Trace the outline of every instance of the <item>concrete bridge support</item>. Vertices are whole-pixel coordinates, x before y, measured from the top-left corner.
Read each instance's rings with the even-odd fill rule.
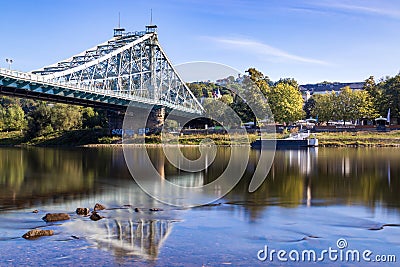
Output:
[[[108,124],[109,130],[111,131],[115,129],[122,129],[123,125],[123,121],[125,113],[126,112],[121,111],[107,110],[107,114]]]
[[[147,120],[147,124],[146,127],[150,129],[150,133],[160,133],[164,125],[165,119],[165,108],[163,107],[154,107],[151,111],[149,116]]]
[[[139,133],[156,134],[160,133],[164,124],[165,120],[165,107],[154,107],[148,115],[148,110],[137,109],[129,111],[132,113],[128,119],[133,120],[133,125],[136,125],[132,129],[135,133]],[[125,113],[124,111],[119,111],[107,110],[108,125],[110,132],[116,129],[123,129],[123,124]],[[146,124],[141,125],[140,122],[145,122],[146,120]],[[144,128],[148,128],[145,132]]]

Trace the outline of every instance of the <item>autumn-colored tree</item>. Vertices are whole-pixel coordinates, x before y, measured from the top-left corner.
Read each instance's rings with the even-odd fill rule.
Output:
[[[323,123],[323,122],[327,122],[332,119],[333,119],[334,115],[334,102],[336,98],[336,96],[335,92],[330,92],[332,93],[322,94],[317,94],[312,97],[315,101],[315,105],[313,110],[311,112],[312,116],[316,118],[318,118],[318,122]]]
[[[314,95],[313,98],[315,102],[315,106],[311,113],[313,116],[318,117],[320,122],[326,122],[330,120],[342,120],[344,124],[348,120],[368,119],[372,119],[377,116],[377,112],[374,106],[372,98],[366,90],[354,91],[349,87],[344,87],[337,95],[334,91],[328,94],[318,95]]]
[[[257,70],[254,68],[250,68],[245,72],[249,74],[250,79],[251,83],[252,81],[264,95],[264,96],[268,96],[267,95],[270,90],[270,86],[271,82],[268,76],[266,76],[261,72]]]
[[[287,123],[294,122],[304,117],[303,105],[304,103],[302,96],[298,89],[292,85],[284,82],[281,82],[272,87],[270,91],[267,95],[269,104],[275,120],[277,122],[283,122]]]

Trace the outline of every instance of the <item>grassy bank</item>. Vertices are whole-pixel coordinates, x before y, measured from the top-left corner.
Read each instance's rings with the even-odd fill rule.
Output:
[[[0,132],[0,146],[65,146],[81,146],[85,145],[90,146],[103,145],[118,144],[122,144],[122,138],[117,136],[109,136],[108,130],[97,129],[95,130],[88,129],[86,130],[80,130],[56,132],[31,139],[27,139],[24,137],[22,132]],[[212,139],[216,145],[229,145],[232,143],[236,145],[245,145],[257,139],[259,137],[255,134],[248,135],[248,139],[240,135],[232,135],[232,139],[228,135],[216,134],[203,135],[197,134],[192,135],[174,136],[164,136],[165,140],[161,140],[161,136],[157,135],[145,136],[145,144],[159,144],[164,143],[173,144],[177,144],[178,140],[180,144],[187,145],[199,145],[202,141],[208,142],[204,139]],[[139,144],[144,141],[140,138],[130,138],[128,143]]]
[[[43,136],[37,137],[29,140],[23,137],[23,133],[18,131],[14,132],[0,132],[0,146],[16,146],[20,145],[43,146],[72,146],[121,144],[122,140],[121,137],[108,135],[108,131],[103,129],[88,129],[84,130],[80,130],[56,132]],[[400,147],[400,131],[393,131],[384,133],[372,132],[354,132],[326,133],[316,133],[319,142],[319,146],[325,147]],[[205,135],[195,134],[193,135],[187,135],[179,136],[179,143],[186,145],[197,145],[206,139],[212,139],[216,145],[230,145],[232,143],[236,145],[243,145],[248,144],[248,140],[239,135],[232,135],[232,141],[228,135],[214,134]],[[156,135],[146,136],[145,140],[146,144],[161,144],[161,137]],[[166,136],[167,143],[173,144],[177,144],[177,136]],[[259,137],[255,134],[249,134],[248,139],[251,143]],[[129,143],[140,143],[141,139],[132,138]],[[278,133],[277,138],[282,138],[285,136]]]
[[[98,144],[105,143],[110,144],[114,142],[115,138],[108,136],[108,131],[101,129],[89,129],[85,130],[60,131],[30,139],[25,138],[22,132],[18,131],[12,132],[0,132],[0,146],[18,146],[22,145],[31,146],[77,146],[91,144]]]
[[[392,131],[383,133],[375,132],[350,132],[328,133],[318,133],[317,137],[319,140],[319,145],[329,147],[377,147],[395,147],[400,146],[400,131]]]
[[[0,146],[12,146],[24,143],[25,141],[25,139],[21,131],[13,131],[11,132],[0,132]]]
[[[237,145],[245,145],[257,139],[257,134],[251,134],[247,136],[233,134],[232,136],[221,134],[210,134],[206,135],[198,134],[190,134],[192,135],[172,136],[167,136],[169,135],[163,136],[164,140],[161,140],[161,136],[152,136],[146,137],[146,143],[155,144],[159,144],[162,142],[165,144],[177,144],[190,145],[198,145],[203,142],[203,143],[207,143],[211,140],[217,145],[228,145],[232,144]]]

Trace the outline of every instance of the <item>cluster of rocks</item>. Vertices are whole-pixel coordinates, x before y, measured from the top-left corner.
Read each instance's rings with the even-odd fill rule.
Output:
[[[98,211],[105,210],[106,208],[105,206],[99,203],[96,203],[92,212],[89,208],[83,207],[78,207],[76,210],[76,214],[83,216],[90,216],[89,218],[94,221],[102,220],[104,217],[99,214]],[[21,236],[26,239],[36,239],[42,236],[50,236],[54,234],[54,230],[43,230],[33,229]],[[47,213],[42,219],[46,222],[52,222],[68,220],[70,219],[70,215],[66,213]],[[150,208],[149,211],[152,212],[156,212],[163,211],[163,209],[157,208]],[[141,212],[143,211],[136,207],[134,210],[136,212]],[[33,213],[38,213],[38,210],[34,210]],[[132,205],[124,205],[130,207]]]
[[[76,211],[77,214],[80,215],[86,216],[90,214],[90,209],[88,208],[77,208]]]
[[[96,203],[94,207],[92,212],[91,213],[89,208],[78,208],[76,209],[76,213],[79,215],[88,216],[90,213],[90,219],[94,221],[97,221],[105,217],[100,215],[96,212],[100,210],[104,210],[107,208],[103,205],[98,203]]]
[[[98,214],[97,211],[106,209],[107,208],[103,205],[98,203],[96,203],[92,212],[91,213],[89,208],[77,208],[75,212],[79,215],[88,216],[90,213],[90,219],[96,221],[101,219],[105,217]],[[24,234],[22,237],[26,239],[36,239],[43,236],[50,236],[54,234],[54,230],[45,230],[33,229]],[[70,215],[66,213],[47,213],[42,219],[46,222],[52,222],[68,220],[70,219]],[[33,213],[38,213],[39,211],[34,209]]]

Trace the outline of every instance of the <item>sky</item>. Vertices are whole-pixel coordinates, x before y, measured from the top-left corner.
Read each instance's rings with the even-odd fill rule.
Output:
[[[173,64],[179,64],[195,61],[207,61],[228,65],[242,72],[253,66],[275,81],[281,78],[294,78],[301,84],[320,82],[324,81],[351,82],[363,81],[372,75],[377,79],[398,74],[400,70],[400,1],[396,0],[204,0],[148,0],[144,1],[130,0],[28,0],[0,0],[0,67],[9,68],[6,59],[13,59],[12,69],[23,71],[31,71],[70,57],[107,40],[112,37],[113,29],[118,26],[118,16],[120,12],[120,25],[128,31],[143,30],[150,22],[150,10],[152,10],[152,22],[158,26],[159,41]]]

